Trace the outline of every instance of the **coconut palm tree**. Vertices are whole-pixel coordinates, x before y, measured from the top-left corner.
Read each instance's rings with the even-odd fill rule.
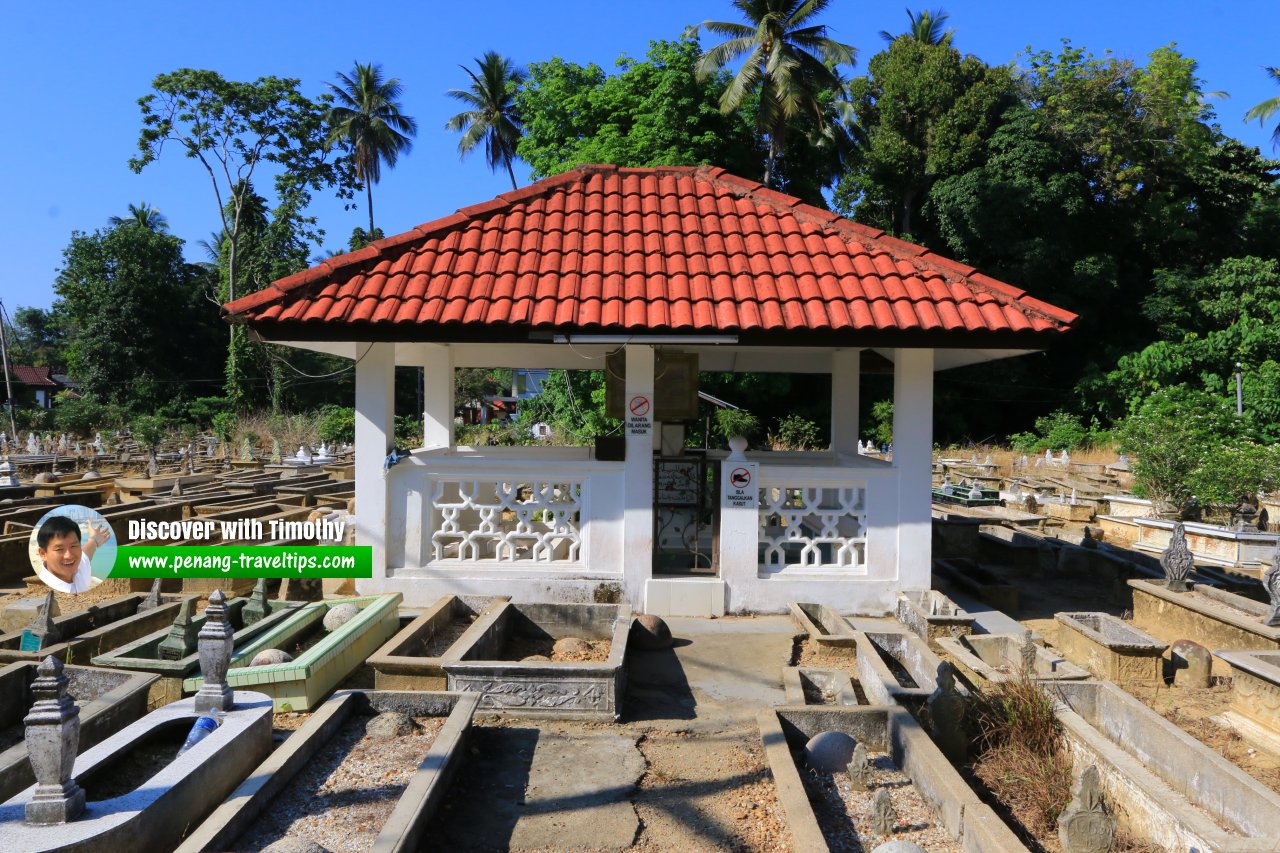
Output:
[[[948,13],[940,9],[932,11],[926,10],[914,14],[907,7],[906,12],[910,21],[910,26],[906,32],[896,35],[884,30],[880,31],[880,35],[886,42],[891,43],[897,38],[905,36],[925,44],[938,45],[950,45],[954,36],[955,29],[942,30],[949,17]]]
[[[1266,100],[1252,107],[1245,115],[1246,122],[1257,118],[1260,124],[1265,124],[1272,117],[1280,112],[1280,95]],[[1280,84],[1280,67],[1266,67],[1264,72],[1275,82]],[[1273,147],[1280,147],[1280,123],[1278,123],[1272,132]]]
[[[110,217],[108,221],[111,228],[132,225],[138,225],[158,233],[167,232],[168,226],[167,219],[155,208],[144,202],[137,205],[128,204],[129,215],[125,217],[115,216]]]
[[[339,84],[326,83],[336,101],[326,116],[329,132],[326,142],[327,149],[341,143],[349,144],[353,152],[357,178],[365,185],[369,212],[369,231],[374,232],[372,185],[379,181],[381,164],[393,168],[401,154],[408,154],[412,146],[411,138],[417,133],[417,121],[403,113],[399,100],[403,89],[399,78],[384,79],[381,64],[361,64],[356,62],[351,76],[338,72]]]
[[[490,50],[476,61],[478,74],[465,66],[460,66],[472,81],[468,89],[451,89],[445,94],[469,106],[467,110],[452,117],[445,125],[446,130],[464,133],[458,145],[460,157],[465,157],[483,140],[487,165],[495,172],[501,164],[507,168],[513,189],[517,188],[512,163],[523,130],[515,103],[516,90],[525,78],[525,72],[510,60]]]
[[[719,100],[722,111],[727,114],[742,109],[752,95],[758,99],[758,128],[768,143],[763,183],[773,185],[777,160],[783,153],[786,127],[796,119],[807,118],[819,129],[826,121],[821,94],[842,91],[837,66],[855,64],[856,49],[827,37],[827,27],[812,22],[829,4],[831,0],[733,0],[733,5],[748,23],[705,21],[701,26],[727,40],[705,52],[697,68],[699,78],[703,80],[742,56],[746,57]]]

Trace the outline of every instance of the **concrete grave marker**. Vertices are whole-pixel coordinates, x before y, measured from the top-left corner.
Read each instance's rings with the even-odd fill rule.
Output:
[[[255,585],[249,600],[242,612],[243,623],[246,627],[260,621],[270,614],[271,610],[268,601],[265,578],[260,578]]]
[[[888,789],[883,787],[878,789],[873,799],[870,823],[872,832],[880,836],[889,836],[893,834],[896,821],[896,817]]]
[[[53,617],[59,612],[53,591],[49,591],[34,620],[22,633],[20,644],[20,650],[26,652],[35,652],[59,642],[61,638],[59,630],[53,622]]]
[[[74,819],[85,809],[85,793],[71,776],[78,749],[80,729],[79,709],[67,691],[69,680],[63,673],[63,663],[50,655],[39,665],[32,690],[36,700],[24,721],[26,743],[36,783],[34,794],[25,807],[25,820],[30,825],[47,825],[65,823]]]
[[[227,619],[226,599],[221,590],[214,590],[209,599],[205,622],[198,635],[199,665],[204,680],[194,699],[194,709],[198,714],[216,710],[229,711],[235,706],[233,692],[226,679],[233,651],[233,630]]]
[[[172,625],[168,634],[158,647],[160,660],[180,661],[197,649],[197,627],[193,622],[194,600],[189,598],[183,601],[178,615]]]
[[[1171,591],[1178,592],[1188,591],[1187,577],[1194,566],[1194,560],[1186,540],[1184,524],[1180,521],[1175,523],[1169,546],[1161,553],[1160,564],[1165,574],[1165,587]]]
[[[1193,641],[1184,639],[1176,641],[1171,648],[1171,659],[1174,666],[1174,681],[1177,686],[1193,688],[1206,688],[1210,686],[1213,657],[1211,652],[1202,645]]]
[[[963,723],[966,700],[960,693],[957,670],[951,662],[942,660],[937,669],[937,688],[929,697],[927,701],[935,742],[952,763],[961,764],[967,757],[969,741],[965,733]]]
[[[153,582],[147,597],[138,607],[139,611],[151,610],[160,606],[162,602],[161,593],[161,578],[156,578]]]
[[[1270,601],[1270,611],[1263,619],[1263,624],[1268,627],[1280,627],[1280,546],[1273,554],[1271,564],[1263,577],[1263,584],[1268,593]]]
[[[847,767],[847,773],[853,790],[862,791],[870,790],[871,782],[871,765],[864,743],[858,743],[855,747],[850,761]]]
[[[1096,765],[1090,765],[1074,783],[1071,802],[1059,818],[1059,838],[1065,853],[1109,853],[1115,834],[1115,819],[1105,811],[1102,800],[1101,776]]]
[[[1023,633],[1023,640],[1020,650],[1020,660],[1021,672],[1033,677],[1035,673],[1035,667],[1038,651],[1033,639],[1033,632],[1028,630]]]

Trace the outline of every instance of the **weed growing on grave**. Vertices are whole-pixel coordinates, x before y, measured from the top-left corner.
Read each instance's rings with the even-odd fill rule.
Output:
[[[1030,834],[1040,838],[1054,836],[1057,818],[1070,801],[1072,776],[1071,765],[1060,723],[1055,716],[1053,700],[1025,673],[1020,677],[995,683],[976,694],[969,708],[971,728],[976,734],[977,757],[970,766],[973,774],[1012,814]]]

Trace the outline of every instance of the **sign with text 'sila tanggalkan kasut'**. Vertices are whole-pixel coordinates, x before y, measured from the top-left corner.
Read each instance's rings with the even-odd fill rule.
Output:
[[[759,495],[758,476],[758,465],[752,463],[736,462],[730,459],[722,463],[722,485],[723,507],[739,509],[757,509]]]

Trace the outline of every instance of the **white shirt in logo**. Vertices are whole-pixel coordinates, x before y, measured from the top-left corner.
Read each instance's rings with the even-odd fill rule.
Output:
[[[75,574],[70,582],[63,581],[43,566],[37,572],[42,581],[48,586],[56,591],[68,593],[79,593],[87,591],[92,583],[92,569],[89,557],[83,553]]]

